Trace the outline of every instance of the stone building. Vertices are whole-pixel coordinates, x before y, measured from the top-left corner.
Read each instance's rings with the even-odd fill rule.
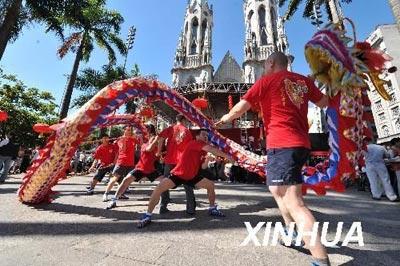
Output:
[[[368,94],[371,102],[371,108],[375,123],[378,138],[377,143],[384,143],[389,141],[395,137],[400,137],[400,92],[399,88],[400,82],[400,74],[398,70],[396,73],[387,73],[383,74],[383,78],[389,82],[385,86],[386,89],[392,97],[392,101],[386,101],[380,97],[375,88],[371,84],[370,89]],[[400,67],[400,33],[396,25],[392,25],[382,25],[377,27],[375,31],[371,33],[367,40],[374,48],[378,48],[391,56],[394,60],[387,67],[395,66]]]

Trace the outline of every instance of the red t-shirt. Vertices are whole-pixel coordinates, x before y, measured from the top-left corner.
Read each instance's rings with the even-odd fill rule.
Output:
[[[94,158],[100,161],[100,167],[108,166],[109,165],[113,163],[116,156],[117,148],[114,144],[105,144],[107,145],[102,144],[96,148],[94,155]]]
[[[203,151],[203,147],[207,145],[204,141],[192,140],[187,145],[185,149],[182,154],[181,159],[171,172],[171,174],[175,175],[184,180],[190,180],[194,178],[198,173],[200,169],[202,161],[207,152]]]
[[[183,152],[188,142],[192,140],[192,136],[190,130],[181,124],[176,125],[172,126],[165,129],[158,135],[161,137],[167,139],[166,154],[164,160],[165,164],[171,164],[175,165],[179,162]]]
[[[116,165],[133,167],[135,164],[134,160],[135,148],[137,141],[134,137],[127,137],[123,136],[118,139],[117,143],[118,149],[118,156],[117,160]]]
[[[267,148],[282,148],[301,147],[310,148],[310,144],[308,132],[309,129],[307,116],[308,110],[308,101],[315,103],[321,100],[323,95],[310,79],[302,75],[284,70],[273,74],[264,76],[255,83],[249,90],[243,98],[254,107],[260,107],[263,117],[266,135]]]
[[[156,160],[157,160],[156,151],[156,147],[155,147],[150,151],[146,151],[146,147],[150,144],[148,143],[142,145],[141,149],[141,153],[139,161],[136,166],[135,169],[139,170],[146,174],[149,174],[155,171],[155,169],[154,165]]]

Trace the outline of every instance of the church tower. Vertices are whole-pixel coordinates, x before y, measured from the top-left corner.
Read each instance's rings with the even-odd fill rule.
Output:
[[[264,71],[264,62],[273,51],[281,51],[288,55],[288,43],[282,19],[278,15],[278,5],[276,0],[244,0],[244,6],[245,30],[246,28],[244,49],[245,57],[243,65],[244,71],[244,79],[246,83],[254,83],[257,79],[261,77]]]
[[[185,85],[195,83],[201,83],[212,82],[213,66],[211,65],[212,53],[212,38],[213,16],[213,8],[208,5],[207,0],[189,0],[185,16],[183,28],[179,38],[174,60],[174,66],[172,70],[172,85],[174,88]]]

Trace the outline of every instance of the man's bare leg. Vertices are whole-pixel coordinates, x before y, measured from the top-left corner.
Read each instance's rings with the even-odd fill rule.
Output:
[[[152,214],[153,210],[160,200],[161,194],[166,191],[175,187],[175,183],[172,180],[168,178],[164,178],[157,186],[152,193],[151,198],[150,198],[148,207],[147,214]]]
[[[130,184],[136,180],[137,179],[133,176],[128,174],[123,180],[119,186],[118,187],[117,191],[115,193],[114,198],[117,199],[127,190]]]
[[[123,180],[118,187],[117,191],[116,191],[114,196],[112,197],[110,202],[107,206],[106,209],[112,209],[116,207],[117,207],[117,201],[121,196],[128,188],[130,184],[136,180],[136,177],[129,174],[123,179]]]
[[[271,192],[277,204],[283,218],[286,226],[288,227],[294,220],[289,211],[286,207],[283,201],[283,197],[284,193],[280,193],[277,190],[281,188],[282,192],[284,190],[286,190],[287,186],[271,186],[270,188],[270,192]]]
[[[292,186],[279,187],[278,190],[281,190],[277,193],[282,196],[283,202],[286,208],[289,212],[298,226],[301,225],[303,226],[303,231],[308,232],[312,231],[315,220],[314,216],[310,211],[305,205],[302,196],[301,185],[294,185]],[[320,240],[319,232],[314,246],[310,244],[311,237],[306,235],[303,239],[309,249],[311,253],[314,258],[323,260],[328,258],[328,256],[325,248],[322,244]],[[271,190],[274,190],[273,186]]]
[[[215,197],[216,199],[215,192],[215,187],[213,182],[205,178],[204,177],[201,181],[196,184],[196,187],[206,189],[207,191],[208,198],[210,207],[214,207],[215,205]]]
[[[108,201],[108,195],[111,190],[116,182],[119,180],[120,176],[116,175],[114,175],[111,179],[107,185],[105,192],[103,196],[103,200],[104,202]]]
[[[196,187],[203,188],[207,190],[207,193],[209,201],[210,206],[209,209],[209,214],[212,216],[220,217],[224,217],[225,216],[218,208],[215,204],[216,195],[215,194],[215,187],[214,182],[206,178],[204,178],[196,184]]]

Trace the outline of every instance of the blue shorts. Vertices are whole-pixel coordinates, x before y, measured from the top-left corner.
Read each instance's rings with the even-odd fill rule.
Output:
[[[297,185],[303,183],[302,172],[302,167],[306,162],[310,153],[309,149],[302,147],[296,147],[294,148],[285,148],[269,149],[267,152],[267,164],[266,168],[267,180],[267,186],[273,186]]]

